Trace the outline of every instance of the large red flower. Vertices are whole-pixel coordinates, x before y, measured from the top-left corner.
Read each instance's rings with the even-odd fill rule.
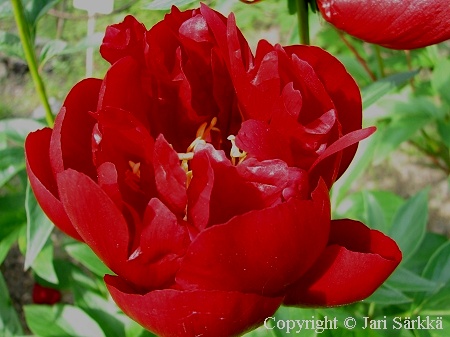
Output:
[[[256,327],[284,302],[290,305],[336,305],[361,300],[375,290],[400,262],[401,254],[392,240],[359,224],[357,230],[365,235],[345,239],[348,232],[354,233],[353,222],[345,221],[339,225],[330,222],[329,188],[351,161],[358,141],[372,133],[372,129],[361,130],[361,105],[358,88],[340,63],[321,49],[297,46],[284,48],[261,42],[254,57],[232,16],[227,19],[205,6],[180,13],[176,8],[149,31],[132,17],[108,28],[100,53],[112,64],[104,79],[86,79],[74,86],[68,95],[52,129],[47,128],[30,134],[26,141],[27,168],[32,187],[42,208],[59,228],[71,236],[88,244],[116,275],[104,277],[109,291],[123,311],[150,330],[162,336],[233,336]],[[339,274],[355,275],[355,266],[374,262],[373,266],[356,270],[374,281],[357,284],[352,278],[342,279]],[[313,297],[306,289],[323,290],[325,284],[343,295],[335,297],[324,294]],[[348,294],[357,287],[356,295]]]
[[[317,0],[318,7],[324,18],[333,25],[349,34],[368,42],[377,44],[394,49],[413,49],[423,47],[441,42],[450,39],[450,21],[448,17],[450,9],[450,3],[446,0],[405,0],[401,1],[393,0],[364,0],[360,1],[338,0]]]

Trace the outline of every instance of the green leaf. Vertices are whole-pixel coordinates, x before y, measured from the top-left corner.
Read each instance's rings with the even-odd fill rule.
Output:
[[[433,255],[424,270],[423,276],[428,279],[433,280],[436,284],[435,289],[428,294],[433,294],[433,297],[426,298],[426,308],[450,309],[450,241],[449,241],[440,247]],[[441,306],[446,302],[446,307]],[[419,297],[418,299],[423,299],[423,297]]]
[[[62,54],[64,50],[65,50],[67,46],[67,42],[60,40],[51,40],[44,44],[44,45],[39,56],[39,68],[42,69],[42,68],[48,60],[55,56]]]
[[[431,81],[433,89],[439,94],[444,102],[448,105],[450,105],[450,90],[449,92],[450,84],[450,60],[442,58],[435,64],[435,68],[433,70]]]
[[[47,242],[39,253],[36,257],[31,267],[36,274],[41,278],[52,284],[58,284],[58,279],[53,263],[53,246],[48,239]]]
[[[158,337],[145,329],[137,323],[126,316],[123,317],[126,318],[127,322],[125,334],[126,337]]]
[[[417,274],[422,275],[425,268],[436,251],[443,245],[447,243],[448,239],[447,237],[435,233],[427,232],[420,246],[417,250],[415,254],[407,261],[402,265],[407,269]]]
[[[13,232],[17,230],[25,224],[26,224],[26,215],[25,210],[23,206],[25,197],[25,193],[21,193],[17,194],[9,193],[4,196],[0,197],[0,241],[11,234]]]
[[[97,293],[74,284],[74,292],[75,304],[87,313],[99,324],[106,336],[111,337],[123,337],[125,334],[125,324],[121,321],[118,308],[112,301],[108,301]]]
[[[400,207],[393,220],[393,224],[391,228],[390,235],[398,244],[403,255],[403,261],[407,261],[409,257],[413,255],[420,245],[425,235],[426,227],[428,219],[428,190],[424,190],[409,199]]]
[[[23,60],[25,59],[24,53],[19,36],[15,34],[3,31],[0,31],[0,51],[8,56],[17,57]],[[1,18],[1,13],[0,16]]]
[[[144,9],[157,10],[169,10],[172,6],[173,5],[179,7],[181,7],[192,3],[196,1],[194,0],[155,0],[148,5],[144,7]]]
[[[342,218],[349,218],[359,220],[369,225],[370,227],[381,230],[386,233],[389,232],[395,214],[404,202],[404,200],[397,195],[393,193],[385,191],[362,191],[351,194],[341,202],[336,210],[337,217]]]
[[[19,230],[17,230],[4,237],[0,242],[0,265],[3,263],[10,249],[17,239],[19,234]]]
[[[374,302],[378,304],[385,305],[394,305],[412,302],[412,299],[408,297],[399,290],[391,287],[385,284],[379,288],[368,298],[363,302]]]
[[[375,158],[376,156],[375,164],[380,163],[390,154],[399,147],[400,144],[412,138],[415,133],[426,125],[429,124],[431,119],[427,116],[407,116],[404,118],[395,120],[384,126],[379,124],[378,130],[381,139],[376,150]]]
[[[98,276],[102,277],[106,274],[114,274],[109,268],[105,266],[103,262],[98,258],[86,244],[80,243],[72,243],[65,246],[65,249],[69,255],[73,258],[78,261],[92,272]]]
[[[290,15],[294,15],[297,11],[297,1],[295,0],[288,0],[287,5],[288,3],[288,11]]]
[[[55,6],[60,0],[31,0],[26,4],[25,9],[25,13],[28,23],[31,27],[35,27],[37,23],[37,22],[44,14],[48,12],[48,10]]]
[[[42,337],[67,337],[71,336],[76,337],[105,337],[105,336],[99,325],[88,315],[82,310],[74,306],[58,304],[53,306],[41,305],[28,305],[24,306],[25,317],[28,326],[33,333]]]
[[[384,213],[381,205],[373,194],[367,191],[363,191],[363,197],[365,206],[367,213],[367,225],[372,228],[387,233],[389,227],[384,216]]]
[[[0,150],[0,188],[4,186],[9,180],[15,176],[21,171],[25,169],[25,164],[23,148],[11,147]]]
[[[27,185],[25,205],[27,216],[27,246],[24,267],[26,271],[33,263],[37,256],[44,246],[54,227],[53,223],[48,218],[44,213],[38,204],[29,184]]]
[[[363,108],[366,109],[392,90],[404,84],[416,75],[420,71],[416,70],[417,71],[411,71],[400,73],[395,74],[382,79],[375,82],[367,86],[361,90],[363,104]]]
[[[332,191],[331,199],[332,203],[335,207],[339,207],[339,205],[346,195],[352,186],[352,185],[365,171],[372,161],[379,138],[379,133],[376,133],[368,139],[364,140],[359,143],[357,152],[352,162],[346,171],[333,186]]]
[[[23,334],[22,328],[16,312],[15,311],[12,305],[8,290],[4,279],[2,274],[0,272],[0,335],[3,337],[14,337]]]
[[[437,123],[437,128],[440,136],[445,145],[450,148],[450,121],[444,120],[438,120]]]
[[[391,287],[403,291],[407,292],[411,292],[430,291],[436,287],[436,283],[420,276],[402,267],[398,267],[390,277],[386,280],[386,284]]]

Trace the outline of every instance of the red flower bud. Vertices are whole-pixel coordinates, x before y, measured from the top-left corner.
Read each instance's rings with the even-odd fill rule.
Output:
[[[61,294],[59,290],[39,285],[38,283],[35,283],[33,287],[32,296],[33,302],[37,304],[47,304],[52,305],[60,301],[61,299]]]

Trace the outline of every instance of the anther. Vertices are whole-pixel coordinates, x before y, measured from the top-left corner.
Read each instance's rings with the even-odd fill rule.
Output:
[[[128,163],[131,169],[133,174],[140,178],[140,167],[141,163],[140,162],[136,163],[130,160]]]

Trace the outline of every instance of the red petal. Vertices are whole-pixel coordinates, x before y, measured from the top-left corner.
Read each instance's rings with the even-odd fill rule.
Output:
[[[92,134],[92,130],[96,122],[90,113],[96,111],[101,81],[100,79],[89,78],[81,81],[72,88],[65,100],[62,108],[56,119],[50,145],[50,160],[55,177],[60,172],[67,168],[71,168],[84,173],[94,179],[97,173],[94,165],[92,161],[92,149],[91,144]]]
[[[158,199],[152,198],[149,203],[144,216],[144,224],[145,228],[142,232],[140,240],[140,248],[147,261],[151,261],[160,259],[164,256],[172,254],[179,256],[183,255],[187,246],[190,242],[186,224],[178,221],[177,217]]]
[[[192,172],[193,176],[191,184],[193,190],[188,193],[190,198],[195,202],[202,201],[205,206],[209,206],[209,210],[205,211],[197,208],[194,212],[190,212],[188,207],[189,221],[203,213],[202,218],[206,219],[204,212],[209,212],[207,225],[209,226],[226,222],[234,216],[240,215],[252,210],[261,209],[267,206],[265,202],[266,195],[254,184],[245,177],[241,176],[236,167],[227,159],[222,151],[217,151],[209,144],[203,147],[197,145],[192,165]],[[198,194],[193,193],[201,193],[201,200]],[[196,226],[200,230],[205,228]],[[207,170],[207,174],[203,173]]]
[[[361,223],[356,221],[346,219],[332,221],[329,244],[315,264],[302,278],[289,289],[284,303],[288,305],[327,306],[343,305],[362,300],[369,296],[381,285],[394,270],[401,261],[402,255],[395,242],[380,232],[368,228]]]
[[[118,181],[123,200],[134,207],[141,216],[150,198],[156,195],[156,189],[152,164],[153,151],[154,141],[143,124],[130,112],[116,108],[108,107],[98,112],[98,129],[101,130],[94,135],[97,144],[94,148],[94,156],[96,165],[100,165],[105,162],[110,162],[114,164],[118,175]],[[140,165],[140,169],[134,173],[130,167],[130,162]]]
[[[132,56],[139,61],[144,61],[144,40],[146,29],[144,25],[138,21],[132,16],[128,14],[121,23],[112,25],[107,27],[104,38],[100,47],[100,52],[103,58],[112,64],[121,58],[128,56]]]
[[[274,298],[236,292],[210,291],[199,290],[195,291],[182,291],[169,289],[152,291],[144,295],[135,294],[121,279],[107,275],[105,281],[109,291],[114,300],[124,312],[147,329],[158,335],[168,337],[177,337],[181,336],[192,337],[198,336],[207,337],[229,337],[239,335],[260,325],[265,319],[273,314],[279,306],[282,299],[278,297]]]
[[[185,213],[187,203],[186,184],[186,172],[181,168],[177,153],[175,151],[165,139],[163,135],[160,135],[156,140],[154,147],[153,165],[156,184],[160,197],[175,213],[181,215]]]
[[[260,160],[275,159],[280,159],[284,161],[289,165],[293,165],[293,160],[289,145],[289,141],[281,134],[272,128],[265,122],[257,120],[248,120],[243,122],[238,134],[236,137],[236,145],[242,150],[247,152]]]
[[[316,74],[324,86],[326,91],[331,98],[334,104],[337,113],[337,117],[342,127],[342,132],[344,135],[350,132],[361,128],[362,124],[362,104],[359,89],[356,83],[340,61],[330,54],[319,47],[297,45],[293,46],[284,47],[285,51],[290,55],[295,54],[301,59],[307,62],[314,70]],[[340,165],[338,177],[344,172],[350,163],[357,149],[357,143],[349,148],[345,149]]]
[[[397,1],[387,1],[371,0],[359,1],[337,0],[318,0],[319,9],[326,20],[345,32],[368,42],[379,44],[388,48],[399,49],[411,49],[424,47],[450,39],[450,21],[448,17],[449,4],[447,0]]]
[[[128,56],[121,59],[112,65],[109,69],[105,77],[101,86],[97,110],[108,107],[112,107],[117,108],[131,112],[145,127],[149,127],[148,117],[148,113],[152,108],[150,99],[144,91],[142,81],[145,72],[141,65],[132,57]]]
[[[154,287],[173,283],[175,273],[179,265],[176,257],[169,256],[151,264],[142,263],[139,259],[133,258],[129,259],[129,251],[139,238],[139,232],[141,224],[137,223],[135,217],[133,225],[128,225],[123,215],[105,192],[89,178],[83,174],[69,169],[58,175],[58,184],[62,202],[67,213],[79,234],[95,253],[112,271],[133,283],[136,288],[147,290]],[[135,235],[132,243],[130,236]]]
[[[200,231],[206,228],[208,224],[210,215],[210,201],[214,180],[214,173],[208,156],[203,152],[196,154],[191,162],[191,169],[196,172],[195,178],[194,176],[187,191],[188,201],[187,214],[189,223],[190,222]]]
[[[113,163],[105,162],[98,167],[98,182],[99,186],[103,189],[114,202],[120,210],[123,206],[123,202],[118,183],[118,176],[117,171]]]
[[[53,223],[65,233],[77,240],[82,241],[81,237],[74,228],[65,211],[62,204],[59,199],[57,185],[51,169],[49,157],[49,149],[52,130],[48,128],[30,133],[27,137],[25,143],[25,148],[27,172],[29,177],[31,186],[38,202],[41,207]]]
[[[104,191],[89,178],[85,175],[76,171],[69,169],[59,174],[57,178],[61,200],[68,215],[77,231],[83,239],[91,248],[113,271],[120,270],[120,264],[128,259],[128,254],[129,234],[126,222],[124,218],[114,203]]]
[[[235,217],[225,224],[213,226],[200,233],[190,246],[176,278],[178,284],[185,289],[209,289],[229,291],[233,290],[271,295],[278,294],[287,286],[299,278],[316,260],[325,246],[327,241],[330,215],[330,210],[328,192],[322,181],[313,195],[313,200],[300,200],[294,199],[274,207],[246,213]]]
[[[311,175],[320,175],[321,168],[319,164],[325,159],[351,146],[368,137],[376,131],[376,127],[370,127],[363,129],[354,131],[347,134],[340,138],[328,147],[326,149],[315,161],[311,166],[309,171]]]

